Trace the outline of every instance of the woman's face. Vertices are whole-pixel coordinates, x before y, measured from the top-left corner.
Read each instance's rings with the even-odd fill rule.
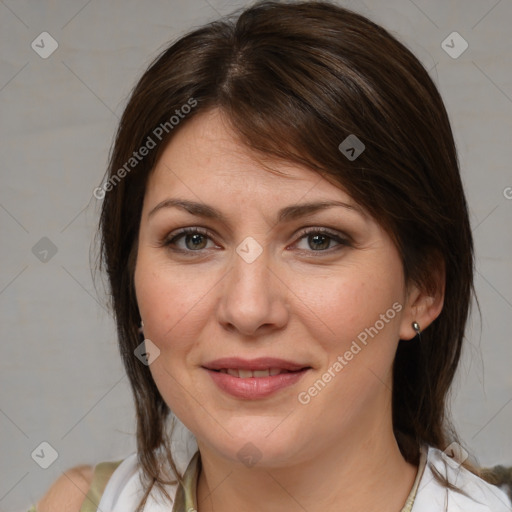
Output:
[[[274,466],[298,463],[335,446],[354,446],[391,428],[391,399],[392,365],[399,338],[412,338],[407,293],[399,254],[386,232],[354,202],[348,194],[309,169],[276,163],[272,166],[287,175],[282,177],[266,170],[230,132],[218,111],[198,115],[180,129],[162,154],[148,182],[141,219],[135,275],[136,294],[146,337],[161,351],[149,367],[156,384],[167,405],[196,436],[199,446],[229,460],[260,459],[259,464]],[[306,205],[337,202],[323,208]],[[241,358],[235,361],[218,361],[225,358]]]

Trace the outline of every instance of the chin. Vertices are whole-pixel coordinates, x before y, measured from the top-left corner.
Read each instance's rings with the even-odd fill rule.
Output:
[[[279,422],[272,421],[272,425],[267,421],[265,427],[256,424],[251,428],[244,427],[243,431],[238,430],[234,436],[224,436],[222,440],[210,439],[208,443],[215,448],[220,455],[229,461],[241,463],[249,467],[255,466],[271,468],[289,465],[295,454],[300,450],[300,446],[288,430],[279,432],[276,426]]]

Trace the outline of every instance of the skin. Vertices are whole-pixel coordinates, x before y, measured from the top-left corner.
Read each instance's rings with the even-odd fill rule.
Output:
[[[198,511],[261,511],[263,498],[265,511],[321,511],[342,509],[346,512],[369,510],[396,512],[404,505],[418,469],[404,460],[393,435],[391,417],[392,364],[399,339],[414,339],[413,319],[425,329],[441,312],[443,296],[431,297],[405,282],[400,257],[389,235],[340,188],[309,169],[276,161],[271,165],[286,176],[267,171],[258,158],[235,137],[222,113],[216,110],[196,116],[180,128],[162,154],[148,182],[141,219],[134,284],[146,336],[161,350],[149,369],[164,400],[197,439],[203,467],[198,484]],[[267,356],[288,359],[312,368],[298,383],[260,400],[237,399],[220,391],[202,365],[217,358],[230,356],[252,358]],[[306,391],[348,350],[358,334],[374,324],[396,302],[403,307],[306,406],[298,401],[298,393]],[[354,207],[330,207],[290,221],[277,222],[277,211],[285,206],[334,199]],[[174,207],[154,207],[173,197],[207,204],[225,215],[225,221],[204,218]],[[250,235],[264,250],[251,264],[242,259],[235,249]],[[245,466],[236,455],[248,441],[258,448],[262,458],[252,467]],[[166,245],[182,227],[202,227],[209,236],[181,237]],[[342,244],[331,238],[314,239],[314,229],[325,227],[350,243]],[[309,237],[300,232],[306,227],[313,232]]]

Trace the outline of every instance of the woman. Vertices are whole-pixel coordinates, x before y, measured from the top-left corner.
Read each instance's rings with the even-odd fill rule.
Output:
[[[137,413],[137,453],[120,462],[76,469],[58,481],[39,505],[38,510],[150,511],[326,510],[399,512],[511,510],[506,494],[477,476],[449,423],[445,400],[458,365],[473,286],[473,244],[450,124],[440,95],[420,62],[384,29],[355,13],[324,2],[282,3],[264,2],[247,9],[236,19],[213,23],[184,36],[160,55],[139,81],[122,116],[105,183],[94,192],[103,202],[101,225],[103,263],[110,282],[122,356],[133,389]],[[172,427],[176,416],[186,428],[182,447]]]

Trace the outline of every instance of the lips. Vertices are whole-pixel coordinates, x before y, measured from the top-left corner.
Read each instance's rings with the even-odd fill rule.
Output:
[[[238,358],[225,358],[209,362],[203,366],[219,389],[239,399],[252,400],[265,398],[283,389],[298,383],[311,368],[310,366],[287,360],[272,358],[261,358],[250,360],[246,360]]]

